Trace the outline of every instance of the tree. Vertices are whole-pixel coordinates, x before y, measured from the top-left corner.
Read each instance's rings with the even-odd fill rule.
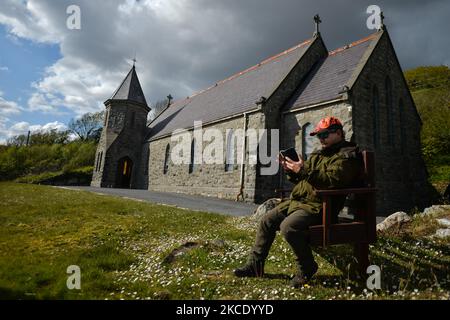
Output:
[[[83,115],[80,119],[73,119],[70,121],[68,126],[70,131],[78,136],[80,140],[85,141],[99,141],[100,135],[102,129],[104,116],[104,111],[100,112],[94,113],[87,113]]]
[[[68,142],[69,138],[69,131],[59,131],[56,129],[52,129],[52,130],[45,132],[36,132],[31,134],[30,138],[29,145],[48,145],[61,144],[65,144]]]
[[[151,108],[149,115],[148,123],[149,123],[155,119],[168,105],[169,101],[169,96],[172,100],[172,97],[169,95],[166,99],[156,102]]]
[[[26,146],[28,141],[29,146],[38,145],[66,144],[69,139],[69,131],[58,131],[57,129],[53,129],[45,132],[42,131],[32,132],[28,140],[28,135],[21,135],[15,136],[7,140],[7,146],[15,146],[17,147]]]
[[[10,146],[15,146],[19,147],[21,146],[25,146],[27,142],[27,135],[21,134],[23,135],[19,135],[9,138],[7,141],[7,145]]]

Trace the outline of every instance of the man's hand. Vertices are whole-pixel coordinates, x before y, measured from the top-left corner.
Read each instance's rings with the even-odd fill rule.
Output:
[[[283,157],[279,155],[278,158],[278,160],[282,166],[284,170],[289,171],[293,171],[291,172],[297,173],[300,171],[303,166],[304,162],[301,156],[299,156],[299,161],[297,162],[294,161],[288,157]]]

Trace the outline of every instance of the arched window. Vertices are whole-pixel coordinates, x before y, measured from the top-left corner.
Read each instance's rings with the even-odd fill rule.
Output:
[[[400,98],[398,107],[399,113],[400,135],[400,139],[401,139],[400,143],[401,147],[401,151],[404,152],[406,148],[406,129],[405,131],[406,126],[404,116],[404,104],[402,98],[401,100]]]
[[[135,124],[135,115],[136,117],[134,110],[131,114],[131,116],[130,127],[133,128]]]
[[[307,160],[310,154],[312,153],[313,149],[314,141],[314,137],[310,136],[311,131],[313,130],[313,125],[310,123],[308,123],[303,126],[302,131],[302,154],[303,160]]]
[[[101,152],[99,152],[97,156],[96,167],[96,171],[100,171],[101,166],[102,162],[102,159],[103,151]]]
[[[386,105],[387,111],[386,109],[387,123],[387,141],[388,145],[392,145],[394,142],[394,132],[393,134],[394,129],[393,108],[392,89],[392,85],[391,81],[389,77],[386,77],[385,83],[386,97]]]
[[[95,167],[95,171],[99,171],[99,165],[100,155],[100,151],[97,155],[96,163]]]
[[[102,165],[103,155],[103,151],[101,151],[100,156],[99,165],[99,169],[98,169],[100,172]]]
[[[379,145],[379,134],[380,130],[379,125],[379,95],[378,90],[376,86],[373,87],[372,96],[372,106],[373,126],[373,143],[376,149]]]
[[[235,152],[234,151],[234,146],[233,131],[231,128],[228,132],[226,143],[226,148],[225,167],[225,171],[228,172],[233,170],[234,166],[234,156]]]
[[[189,173],[193,173],[195,170],[195,151],[196,153],[195,146],[195,139],[193,139],[191,143],[190,163],[189,166]]]
[[[170,156],[170,144],[167,144],[165,152],[165,156],[163,172],[165,174],[167,174],[169,166]]]

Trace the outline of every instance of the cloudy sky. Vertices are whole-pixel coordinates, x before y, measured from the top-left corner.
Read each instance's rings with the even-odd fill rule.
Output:
[[[321,33],[329,50],[335,49],[373,33],[366,24],[369,15],[366,11],[369,5],[378,5],[384,12],[387,26],[403,70],[422,65],[450,65],[450,18],[450,0],[399,0],[395,1],[335,0],[83,0],[0,0],[0,144],[10,137],[31,130],[64,129],[71,118],[78,117],[85,113],[102,110],[104,101],[109,98],[131,67],[134,55],[137,59],[136,66],[147,100],[150,104],[162,99],[170,93],[178,100],[295,45],[311,37],[314,30],[312,18],[317,12],[322,18]],[[74,23],[73,11],[66,12],[70,5],[79,6],[81,15],[80,29],[68,29],[68,21]]]

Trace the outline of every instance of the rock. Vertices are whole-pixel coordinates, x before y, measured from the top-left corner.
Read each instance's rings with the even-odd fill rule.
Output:
[[[441,219],[437,219],[437,222],[444,227],[450,228],[450,220],[445,218]]]
[[[425,209],[422,214],[424,215],[431,216],[446,212],[450,212],[450,205],[434,205],[430,207]]]
[[[281,199],[279,198],[272,198],[267,200],[258,207],[253,214],[252,217],[253,220],[257,220],[259,221],[266,213],[274,208],[280,203],[281,203]]]
[[[439,229],[435,232],[437,233],[432,237],[443,238],[450,237],[450,229]]]
[[[219,248],[223,248],[226,247],[226,242],[224,240],[220,239],[214,239],[210,244],[215,247]]]
[[[385,231],[394,227],[399,227],[403,224],[408,222],[412,220],[410,216],[409,217],[407,213],[401,211],[393,214],[389,216],[382,222],[378,224],[377,225],[377,232],[381,232]]]
[[[169,264],[173,263],[176,259],[183,255],[187,252],[195,248],[202,246],[202,243],[198,242],[186,242],[186,243],[175,249],[167,256],[163,259],[163,263],[165,264]]]

